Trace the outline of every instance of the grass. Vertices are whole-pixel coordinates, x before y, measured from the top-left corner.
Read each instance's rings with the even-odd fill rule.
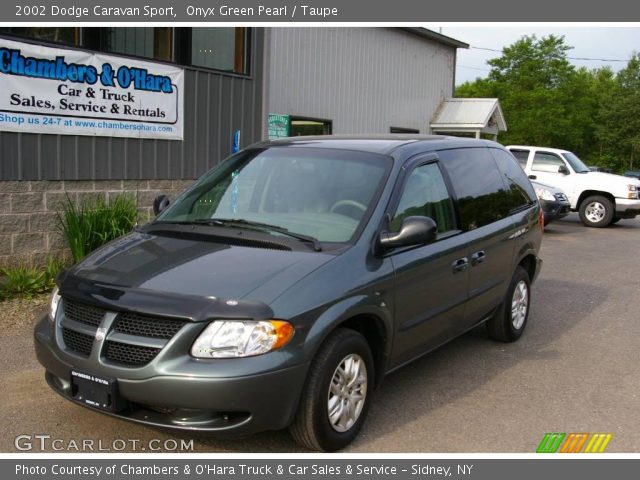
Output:
[[[62,210],[58,212],[59,223],[58,228],[68,243],[74,262],[78,262],[89,253],[110,241],[131,231],[136,223],[138,214],[135,196],[124,194],[107,201],[103,198],[86,198],[76,204],[68,195]],[[49,256],[43,266],[24,261],[10,266],[0,266],[0,301],[16,298],[30,299],[54,289],[56,276],[65,265],[65,261],[58,257]]]
[[[17,297],[30,298],[49,291],[55,286],[55,278],[60,271],[65,265],[64,259],[56,257],[48,257],[44,266],[38,267],[28,262],[24,262],[11,266],[0,267],[0,300]]]
[[[58,228],[66,240],[71,251],[74,261],[79,261],[92,251],[110,241],[131,231],[135,225],[138,215],[135,197],[124,194],[107,201],[100,197],[95,199],[87,198],[78,203],[73,202],[68,195],[62,211],[58,212],[59,224]]]

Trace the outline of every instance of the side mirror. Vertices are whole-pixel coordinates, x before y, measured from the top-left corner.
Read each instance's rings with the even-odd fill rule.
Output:
[[[437,226],[434,220],[430,217],[418,216],[411,216],[404,219],[400,228],[399,232],[395,233],[386,232],[382,232],[379,239],[381,247],[388,249],[407,246],[428,244],[436,240],[437,234]]]
[[[558,168],[558,173],[565,175],[569,175],[570,173],[569,169],[564,165],[560,165]]]
[[[169,206],[170,202],[170,201],[169,197],[163,194],[162,194],[160,195],[159,195],[154,199],[153,206],[154,215],[157,215]]]

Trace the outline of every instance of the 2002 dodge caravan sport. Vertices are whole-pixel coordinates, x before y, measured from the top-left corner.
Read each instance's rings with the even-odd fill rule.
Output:
[[[541,265],[538,255],[542,234],[540,208],[533,188],[513,156],[495,142],[444,137],[392,136],[384,137],[301,137],[259,143],[239,152],[203,176],[150,223],[104,246],[58,277],[48,314],[35,328],[35,348],[50,387],[64,397],[89,408],[151,426],[222,435],[236,435],[289,427],[294,438],[307,448],[330,451],[345,447],[362,428],[373,392],[386,374],[485,321],[491,336],[504,342],[519,339],[527,323],[531,298],[530,287]]]

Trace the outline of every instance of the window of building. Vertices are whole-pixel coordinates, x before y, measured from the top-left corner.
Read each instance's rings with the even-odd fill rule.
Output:
[[[509,198],[509,206],[511,211],[516,210],[531,204],[536,201],[536,195],[534,190],[526,175],[515,159],[507,152],[500,149],[492,148],[490,150],[494,157],[499,169],[503,175],[508,188]]]
[[[319,135],[331,135],[332,131],[332,120],[318,119],[302,117],[295,117],[291,116],[290,121],[289,136],[306,136],[310,135],[314,136]]]
[[[534,157],[532,165],[532,170],[537,171],[551,173],[558,173],[560,167],[565,166],[564,162],[561,158],[554,154],[541,152],[537,152]]]
[[[242,74],[248,73],[248,29],[244,27],[203,27],[190,29],[191,37],[190,46],[190,65],[202,67]]]
[[[509,194],[496,163],[488,148],[465,148],[448,150],[438,152],[444,166],[451,179],[457,198],[462,230],[467,231],[476,229],[499,220],[508,216],[511,209],[510,204]]]
[[[59,43],[68,45],[77,46],[81,44],[81,29],[73,27],[1,27],[0,34],[4,34],[13,35],[46,42]]]
[[[410,216],[424,216],[432,218],[436,223],[439,234],[455,229],[455,216],[452,202],[441,172],[436,163],[430,163],[416,168],[411,172],[405,184],[396,212],[390,224],[390,231],[398,231],[404,219]]]
[[[395,134],[418,134],[420,133],[418,129],[399,127],[390,127],[390,133]]]
[[[58,43],[82,47],[92,50],[150,59],[215,70],[235,73],[244,75],[249,74],[250,55],[249,46],[250,29],[245,27],[207,27],[203,28],[139,27],[98,27],[76,28],[48,27],[1,27],[0,33],[37,40],[47,43]]]
[[[151,28],[139,27],[110,27],[106,28],[89,28],[85,29],[86,46],[105,52],[122,54],[164,61],[173,61],[173,29],[168,27]]]

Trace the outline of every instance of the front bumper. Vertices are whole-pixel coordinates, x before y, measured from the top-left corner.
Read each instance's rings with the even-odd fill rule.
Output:
[[[562,218],[566,216],[570,213],[571,209],[569,201],[557,201],[539,200],[544,214],[545,221],[545,225],[555,220]]]
[[[229,436],[247,435],[261,431],[282,429],[290,424],[297,408],[309,365],[305,363],[273,370],[262,371],[258,369],[252,374],[232,375],[238,364],[248,360],[253,365],[260,365],[260,358],[224,360],[220,362],[190,358],[187,353],[179,361],[156,365],[153,375],[143,378],[139,374],[126,374],[126,369],[110,368],[96,362],[93,368],[59,348],[51,322],[45,317],[37,325],[34,332],[34,342],[37,358],[46,370],[45,377],[50,387],[63,397],[80,405],[123,419],[155,427]],[[70,371],[76,368],[117,379],[119,395],[127,407],[115,413],[91,407],[73,398]]]
[[[616,208],[616,216],[622,218],[633,218],[640,215],[640,200],[629,199],[621,198],[615,198]]]

